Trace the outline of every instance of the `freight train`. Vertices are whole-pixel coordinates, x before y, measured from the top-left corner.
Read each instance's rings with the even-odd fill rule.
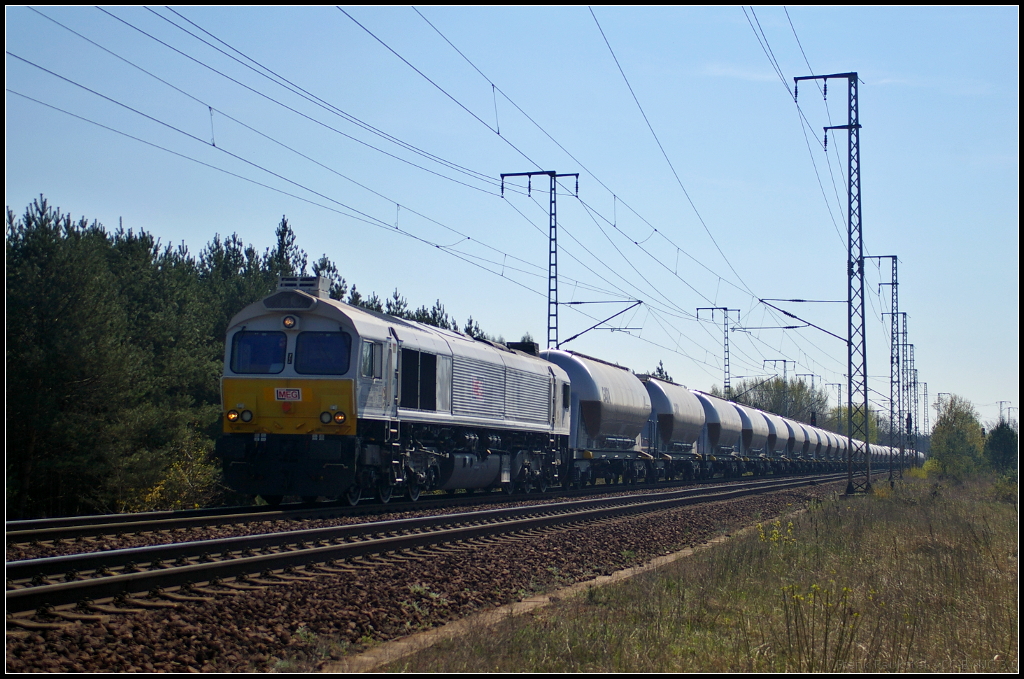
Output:
[[[287,496],[339,498],[353,505],[367,498],[383,502],[400,495],[416,501],[422,492],[497,489],[508,493],[596,484],[633,483],[835,469],[845,460],[847,440],[824,430],[727,401],[650,376],[638,376],[625,367],[575,352],[555,349],[542,351],[533,343],[501,344],[330,300],[326,278],[282,277],[276,292],[244,308],[228,325],[222,386],[223,434],[216,443],[228,486],[241,493],[260,496],[273,505]],[[888,460],[889,450],[871,445],[870,454],[875,461]]]

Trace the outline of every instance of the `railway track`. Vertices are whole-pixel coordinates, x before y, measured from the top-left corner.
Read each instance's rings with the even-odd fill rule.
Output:
[[[654,490],[683,487],[697,489],[735,482],[735,480],[717,478],[682,485],[677,482],[659,482],[655,484],[620,485],[599,485],[571,491],[556,491],[543,494],[510,496],[502,493],[469,493],[454,495],[423,496],[418,502],[395,501],[385,504],[364,504],[353,507],[330,503],[304,503],[275,508],[265,506],[223,507],[189,510],[51,518],[5,522],[6,545],[49,543],[145,533],[164,533],[208,527],[284,521],[326,520],[344,517],[363,516],[409,510],[426,511],[528,500],[533,498],[554,500],[613,492],[618,493],[633,490]],[[805,474],[798,478],[814,478]]]
[[[287,572],[302,567],[325,573],[345,572],[347,565],[382,554],[415,555],[417,551],[444,545],[613,519],[634,514],[655,512],[695,503],[717,501],[844,479],[843,473],[811,478],[762,479],[712,486],[700,486],[656,493],[580,499],[536,505],[413,518],[135,548],[11,562],[7,563],[8,589],[6,595],[7,613],[26,613],[40,609],[70,607],[84,601],[123,600],[132,605],[144,606],[134,595],[177,588],[204,588],[206,594],[247,589],[290,578]],[[209,591],[210,584],[224,588]]]

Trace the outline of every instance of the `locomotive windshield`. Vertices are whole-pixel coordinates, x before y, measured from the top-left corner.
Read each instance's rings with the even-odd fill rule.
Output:
[[[233,340],[231,358],[231,370],[237,374],[274,374],[282,372],[285,364],[285,356],[287,340],[285,333],[279,332],[242,331],[235,334]]]
[[[317,374],[338,375],[347,373],[349,368],[351,343],[351,338],[349,334],[342,332],[302,332],[297,336],[295,370],[299,374]]]

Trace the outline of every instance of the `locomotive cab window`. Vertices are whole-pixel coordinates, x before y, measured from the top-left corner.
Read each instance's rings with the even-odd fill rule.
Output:
[[[231,370],[237,374],[279,374],[284,369],[287,338],[284,332],[278,332],[240,331],[235,334],[232,341],[231,362]]]
[[[350,360],[351,338],[346,332],[303,332],[298,335],[296,343],[296,350],[295,371],[300,374],[315,374],[340,375],[348,372]]]
[[[382,376],[383,348],[382,344],[364,340],[362,344],[360,362],[360,373],[362,377],[380,379]]]

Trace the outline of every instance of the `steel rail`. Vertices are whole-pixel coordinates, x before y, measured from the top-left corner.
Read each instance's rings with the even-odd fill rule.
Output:
[[[387,504],[369,504],[353,507],[336,505],[304,506],[283,509],[275,508],[234,507],[176,511],[152,512],[137,514],[115,514],[6,522],[6,545],[128,534],[283,520],[323,519],[383,512],[448,508],[462,504],[484,504],[529,500],[530,495],[513,496],[492,493],[451,496],[436,499],[424,498],[415,503],[398,501]],[[638,484],[634,486],[596,486],[585,490],[585,494],[603,493],[642,488],[656,489],[661,484]],[[719,487],[715,482],[729,481],[725,479],[709,479],[696,485],[688,484],[685,488]],[[580,491],[556,491],[535,496],[554,498],[570,493],[579,495]]]
[[[15,561],[6,563],[7,582],[64,576],[70,573],[86,575],[90,572],[127,566],[136,567],[150,563],[174,562],[180,559],[200,558],[242,550],[254,550],[327,541],[363,539],[367,535],[405,533],[471,523],[494,522],[535,514],[562,513],[606,505],[644,503],[648,497],[699,496],[729,488],[756,488],[781,482],[763,479],[753,482],[683,489],[647,495],[623,495],[453,514],[418,517],[254,535],[201,540]]]
[[[33,611],[42,607],[74,604],[80,601],[113,598],[161,588],[179,587],[199,582],[256,574],[286,568],[404,550],[495,535],[520,532],[564,524],[581,523],[641,513],[649,513],[697,503],[718,501],[815,484],[817,481],[804,478],[752,484],[719,492],[696,494],[671,493],[672,497],[628,496],[616,498],[620,500],[636,500],[609,507],[584,507],[576,511],[552,512],[547,506],[533,509],[542,511],[542,515],[420,532],[302,548],[293,551],[247,556],[234,556],[230,551],[224,560],[168,567],[142,572],[133,572],[54,584],[44,584],[6,591],[7,612]],[[427,521],[445,518],[451,521],[450,517],[426,517]]]

